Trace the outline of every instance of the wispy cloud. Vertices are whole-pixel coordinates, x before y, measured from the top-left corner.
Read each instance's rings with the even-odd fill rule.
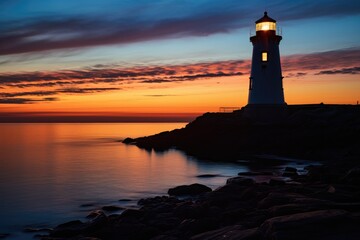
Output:
[[[64,89],[59,89],[51,91],[39,91],[17,92],[0,92],[0,104],[26,104],[42,102],[46,102],[59,101],[60,99],[55,97],[33,98],[21,98],[27,96],[33,96],[37,97],[42,96],[49,96],[61,94],[89,94],[102,92],[109,91],[119,90],[121,88],[66,88]]]
[[[317,73],[317,75],[325,75],[342,74],[359,74],[360,72],[360,67],[353,67],[351,68],[334,69],[332,70],[324,70]]]
[[[49,102],[56,101],[60,100],[58,98],[54,98],[50,97],[40,99],[26,98],[1,98],[0,96],[0,104],[30,104],[40,102]]]
[[[93,94],[110,91],[118,91],[130,88],[132,84],[142,84],[142,86],[153,86],[157,87],[162,84],[166,86],[171,86],[168,84],[190,81],[203,81],[207,79],[213,79],[246,75],[250,74],[250,60],[235,60],[231,61],[223,61],[176,65],[132,67],[126,68],[116,65],[97,65],[80,69],[49,72],[40,72],[14,73],[0,74],[0,85],[1,89],[0,96],[2,98],[1,103],[15,104],[16,103],[33,103],[37,101],[56,101],[39,98],[39,97],[58,96],[69,94],[74,95],[89,94]],[[310,75],[351,74],[360,74],[360,67],[357,66],[360,61],[360,48],[352,48],[350,49],[341,49],[334,51],[322,52],[309,54],[285,56],[282,60],[283,64],[283,75],[289,78],[295,77],[299,78]],[[147,96],[150,97],[162,97],[167,95],[158,94]],[[33,98],[22,98],[29,96]]]
[[[67,70],[52,72],[34,72],[22,73],[0,74],[0,85],[5,86],[22,88],[35,87],[52,87],[61,86],[61,87],[77,85],[106,83],[113,84],[119,84],[135,82],[146,83],[164,83],[173,82],[192,81],[198,79],[214,78],[219,77],[240,75],[244,74],[237,69],[246,69],[249,65],[249,61],[220,61],[222,62],[201,63],[182,65],[156,66],[124,68],[118,66],[114,68],[109,68],[105,65],[106,68],[99,68],[99,66],[76,70]],[[87,89],[94,91],[101,88]]]
[[[174,1],[165,8],[150,8],[146,11],[143,6],[134,4],[134,11],[128,11],[117,8],[119,18],[110,18],[104,15],[87,15],[77,16],[71,15],[41,16],[15,21],[1,21],[0,26],[0,55],[14,54],[32,52],[38,52],[57,49],[73,49],[92,46],[115,44],[124,44],[166,38],[176,38],[190,36],[205,36],[217,33],[226,32],[249,26],[254,20],[253,12],[257,12],[258,4],[254,3],[248,6],[243,5],[234,0],[214,1],[200,1],[196,3],[186,1],[182,4],[180,12],[178,1]],[[360,1],[353,0],[341,1],[327,0],[309,1],[290,1],[276,0],[269,5],[275,9],[274,15],[280,16],[280,20],[293,20],[329,16],[339,16],[360,13]],[[139,10],[144,15],[133,14]]]

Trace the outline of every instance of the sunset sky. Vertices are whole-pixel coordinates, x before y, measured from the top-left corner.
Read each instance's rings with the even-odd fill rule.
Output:
[[[90,0],[0,0],[0,122],[35,117],[49,117],[53,118],[95,116],[120,117],[130,120],[136,118],[188,119],[201,113],[218,111],[220,107],[242,107],[247,103],[252,47],[248,37],[255,32],[255,22],[267,10],[270,17],[276,19],[283,36],[280,49],[284,81],[285,100],[288,104],[321,103],[356,104],[360,99],[360,0],[281,1],[245,0]]]

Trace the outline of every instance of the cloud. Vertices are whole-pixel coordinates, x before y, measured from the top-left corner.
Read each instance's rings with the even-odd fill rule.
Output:
[[[340,49],[331,51],[311,53],[312,54],[300,54],[287,56],[283,57],[282,62],[282,67],[284,71],[300,71],[304,72],[308,71],[325,69],[334,68],[354,66],[357,66],[360,61],[360,48],[349,48],[345,49]]]
[[[48,102],[57,101],[60,99],[56,98],[52,98],[49,97],[40,99],[26,98],[0,98],[0,104],[30,104],[40,102]]]
[[[114,44],[125,44],[167,38],[175,38],[191,36],[205,36],[213,34],[227,32],[237,29],[247,27],[254,21],[254,13],[258,13],[258,3],[245,5],[233,0],[226,1],[200,1],[200,3],[184,2],[181,7],[182,11],[180,11],[178,2],[174,1],[165,8],[150,8],[144,11],[144,6],[134,4],[134,11],[127,11],[116,8],[118,18],[111,18],[107,15],[89,15],[67,16],[63,15],[47,16],[42,16],[14,21],[0,21],[0,55],[13,54],[61,49],[73,49],[92,46],[98,46]],[[278,0],[271,3],[269,7],[274,9],[274,15],[279,16],[281,21],[330,16],[340,16],[359,13],[360,9],[359,1],[355,0],[339,1],[332,0],[304,1],[282,1]],[[141,16],[133,12],[141,12]]]
[[[121,88],[66,88],[64,89],[59,89],[52,91],[40,91],[18,92],[14,92],[8,93],[4,92],[0,92],[0,104],[28,104],[40,102],[48,102],[59,101],[59,98],[53,97],[46,97],[38,99],[39,98],[22,98],[20,97],[27,96],[49,96],[61,94],[87,94],[118,90]]]
[[[316,75],[325,75],[342,74],[359,74],[360,72],[360,67],[353,67],[351,68],[346,68],[330,70],[324,70],[317,73]]]
[[[99,64],[85,68],[79,69],[54,71],[52,72],[40,71],[21,73],[8,73],[0,74],[0,87],[2,87],[2,91],[0,95],[2,99],[1,103],[35,103],[36,99],[24,97],[30,96],[33,97],[51,97],[57,95],[72,94],[70,95],[93,94],[102,92],[123,90],[133,84],[166,84],[200,80],[249,75],[251,60],[229,60],[227,61],[222,61],[176,65],[153,66],[131,67],[123,68],[117,65],[103,65]],[[341,74],[359,74],[360,48],[350,48],[331,51],[297,55],[284,56],[282,59],[283,74],[287,77],[303,77],[310,74],[320,75]],[[31,91],[14,91],[15,88],[20,89],[31,89]],[[107,87],[97,87],[107,82]],[[164,96],[160,95],[152,95],[152,97]]]
[[[121,84],[134,82],[149,83],[162,83],[188,81],[192,81],[198,79],[212,78],[228,76],[242,75],[243,73],[238,71],[234,72],[234,69],[243,69],[248,65],[248,61],[234,61],[227,61],[204,63],[199,63],[184,65],[152,66],[123,68],[116,66],[108,69],[108,65],[103,65],[107,68],[99,68],[99,64],[94,67],[89,67],[85,69],[71,70],[66,70],[51,72],[32,72],[22,73],[0,74],[0,85],[19,88],[42,87],[47,88],[60,86],[62,87],[78,85],[107,83],[114,84]],[[102,89],[100,88],[87,89],[95,92]],[[223,71],[218,71],[220,69]]]
[[[113,91],[122,89],[120,88],[64,88],[66,89],[62,89],[58,90],[59,93],[76,94],[81,94],[96,93],[108,91]]]
[[[31,92],[22,92],[8,93],[0,92],[0,96],[3,97],[9,98],[25,96],[43,96],[54,95],[58,93],[55,91],[33,91]]]
[[[152,94],[148,95],[143,95],[146,97],[164,97],[175,96],[179,96],[179,95],[165,94]]]

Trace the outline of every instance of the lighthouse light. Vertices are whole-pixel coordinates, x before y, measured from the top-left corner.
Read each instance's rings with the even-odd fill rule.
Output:
[[[265,31],[272,30],[276,31],[276,23],[272,22],[259,22],[261,23],[257,23],[256,26],[256,31]]]

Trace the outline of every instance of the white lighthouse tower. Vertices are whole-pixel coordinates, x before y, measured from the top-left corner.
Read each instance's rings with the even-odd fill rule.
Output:
[[[282,75],[279,48],[279,44],[282,38],[277,32],[276,27],[276,21],[268,16],[266,11],[264,12],[264,16],[254,23],[256,23],[256,35],[250,37],[250,41],[252,42],[253,46],[252,63],[249,90],[248,103],[247,107],[261,107],[259,108],[268,107],[274,107],[285,106],[283,87],[282,80],[283,79]]]

